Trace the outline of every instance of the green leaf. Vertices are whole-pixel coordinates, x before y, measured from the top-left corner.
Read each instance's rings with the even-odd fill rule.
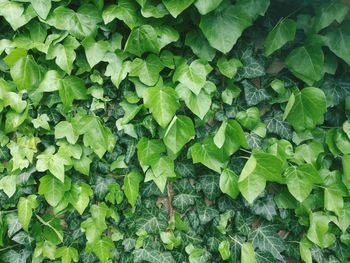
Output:
[[[198,95],[192,92],[189,88],[184,85],[180,83],[175,89],[178,95],[181,99],[185,101],[186,106],[195,114],[201,119],[203,119],[208,112],[210,108],[212,102],[211,97],[205,90],[206,89],[202,89]]]
[[[286,181],[289,192],[300,202],[302,202],[308,197],[312,190],[314,184],[322,182],[321,178],[316,169],[310,164],[305,164],[303,165],[290,167],[285,170],[284,175],[286,177]]]
[[[282,170],[282,161],[274,155],[262,152],[257,151],[253,151],[253,152],[249,159],[246,163],[240,175],[238,182],[239,189],[242,194],[249,203],[253,203],[256,198],[264,189],[267,181],[281,182],[282,180],[281,174]]]
[[[348,8],[346,4],[338,0],[334,1],[321,3],[317,6],[315,19],[314,26],[314,30],[316,33],[330,25],[334,21],[338,21],[336,22],[341,23],[343,21],[346,16],[348,12]]]
[[[189,65],[186,64],[188,63],[184,63],[177,67],[175,72],[173,76],[173,82],[178,81],[190,89],[194,94],[198,95],[206,83],[206,76],[210,73],[212,69],[210,65],[207,63],[201,60],[195,60]]]
[[[70,189],[71,180],[69,178],[65,178],[65,183],[63,183],[59,180],[53,176],[49,175],[46,175],[41,178],[40,179],[40,183],[38,191],[39,194],[44,195],[45,198],[48,203],[53,207],[57,206],[60,201],[61,201],[64,195],[64,193]]]
[[[312,129],[316,127],[316,125],[323,123],[323,116],[327,109],[326,106],[326,100],[325,95],[322,90],[317,88],[309,87],[303,89],[303,90],[291,95],[290,97],[284,113],[284,119],[287,119],[288,122],[292,124],[293,128],[299,131],[307,129]]]
[[[69,32],[73,36],[80,39],[90,36],[97,30],[97,24],[102,21],[102,19],[99,10],[90,4],[85,4],[80,6],[76,12],[66,7],[62,6],[57,7],[47,18],[46,22],[50,25],[60,30],[65,30]]]
[[[215,53],[216,53],[215,49],[211,47],[207,39],[206,39],[201,31],[197,30],[198,31],[191,31],[187,33],[185,41],[185,45],[189,46],[194,54],[195,54],[201,59],[205,60],[210,61],[215,57]]]
[[[293,49],[289,54],[285,60],[286,65],[288,66],[294,75],[302,80],[309,85],[313,85],[317,81],[321,80],[324,73],[323,69],[324,63],[324,55],[321,47],[313,45],[306,45]]]
[[[138,14],[137,5],[134,1],[126,0],[120,0],[122,1],[118,1],[118,5],[110,5],[106,8],[104,10],[102,14],[102,17],[105,24],[107,24],[111,22],[116,18],[122,21],[131,29],[135,27],[140,26],[145,23],[142,17]]]
[[[151,181],[155,181],[154,182],[162,193],[164,192],[168,176],[169,177],[176,177],[176,175],[174,171],[174,162],[170,158],[166,156],[162,156],[154,163],[151,165],[152,170],[148,170],[145,177],[145,182]]]
[[[145,59],[147,60],[144,60],[137,58],[131,63],[131,66],[129,76],[134,76],[139,77],[140,81],[145,84],[149,86],[154,86],[158,81],[160,77],[159,73],[161,72],[164,67],[161,62],[161,61],[158,56],[154,55],[155,54],[151,54]]]
[[[109,42],[100,40],[101,41],[95,42],[95,40],[91,37],[87,37],[89,38],[85,38],[82,44],[85,50],[86,57],[89,64],[91,68],[93,67],[101,61],[102,61],[105,55],[110,49],[110,44]]]
[[[246,242],[242,244],[241,251],[241,263],[254,263],[255,261],[255,254],[253,246],[251,243]]]
[[[75,123],[71,123],[67,121],[60,121],[55,127],[55,138],[58,139],[63,138],[65,137],[69,143],[74,144],[76,143],[79,137],[79,131],[78,127],[76,127]]]
[[[191,119],[189,117],[182,115],[177,115],[179,116],[175,116],[169,125],[166,131],[163,139],[164,143],[167,147],[169,149],[173,152],[171,153],[177,154],[184,146],[187,143],[195,136],[195,133],[194,126]]]
[[[265,41],[265,53],[268,57],[269,56],[282,47],[289,41],[291,41],[294,39],[296,31],[296,22],[291,19],[287,18],[279,21],[275,26],[272,31],[270,31]]]
[[[18,218],[24,230],[28,232],[28,228],[30,221],[32,217],[32,210],[36,208],[38,205],[35,195],[31,195],[26,198],[22,197],[21,197],[17,205],[18,213]]]
[[[331,51],[339,57],[343,59],[349,66],[350,64],[350,52],[348,48],[348,44],[350,40],[350,22],[345,22],[338,27],[337,28],[330,31],[325,35],[325,42]]]
[[[46,57],[48,59],[52,59],[56,58],[55,61],[58,66],[68,74],[72,74],[71,73],[73,66],[73,62],[74,62],[76,58],[76,54],[74,50],[80,46],[80,44],[74,37],[70,36],[69,36],[64,40],[63,44],[60,43],[53,46],[53,45],[50,46]]]
[[[279,260],[283,260],[282,254],[281,254],[286,248],[284,241],[282,240],[278,234],[278,230],[273,225],[269,225],[265,224],[266,225],[261,225],[249,233],[248,240],[252,242],[254,246],[255,247],[262,251],[271,253],[275,258]]]
[[[78,124],[80,134],[83,134],[83,139],[84,145],[91,148],[96,153],[99,158],[102,158],[106,151],[110,152],[114,149],[116,142],[116,138],[110,130],[109,128],[103,125],[98,117],[86,115],[79,119]]]
[[[144,103],[145,107],[150,108],[151,112],[155,119],[162,128],[165,128],[169,124],[178,108],[180,107],[175,90],[169,87],[160,88],[156,87],[151,87],[146,90],[144,96]]]
[[[79,257],[77,249],[73,247],[61,247],[57,249],[56,252],[55,256],[58,258],[61,258],[62,262],[63,263],[71,263],[72,261],[74,262],[78,262]]]
[[[30,90],[37,87],[39,85],[41,78],[41,72],[38,65],[35,61],[32,56],[27,56],[22,58],[21,58],[12,66],[10,71],[12,79],[17,86],[18,90]]]
[[[162,0],[163,3],[172,16],[175,18],[180,14],[194,2],[194,0]]]
[[[81,216],[82,215],[89,204],[90,200],[89,197],[93,195],[93,192],[90,186],[84,183],[82,183],[78,188],[78,194],[79,192],[78,198],[71,202],[73,206],[78,212]]]
[[[172,263],[174,262],[174,258],[172,256],[170,252],[161,252],[157,250],[147,249],[143,248],[141,249],[136,249],[133,251],[134,259],[135,262],[140,262],[159,263]]]
[[[263,101],[265,101],[271,98],[271,97],[267,91],[267,90],[263,88],[259,88],[255,86],[250,82],[246,80],[242,81],[242,82],[244,89],[245,94],[245,98],[249,107],[250,106],[256,105]]]
[[[0,179],[0,190],[3,190],[8,197],[10,198],[16,191],[16,176],[12,176],[14,175],[10,176],[5,176]]]
[[[227,60],[226,58],[222,57],[218,60],[217,64],[219,71],[225,76],[229,78],[233,78],[236,75],[238,68],[243,66],[243,64],[237,59],[231,58],[233,59]]]
[[[228,120],[228,121],[224,121],[221,125],[219,129],[214,137],[214,141],[215,145],[219,148],[223,148],[227,154],[229,156],[236,152],[242,145],[244,148],[248,148],[247,142],[244,134],[243,130],[236,120]]]
[[[230,258],[230,244],[228,240],[223,240],[225,241],[220,242],[218,250],[219,250],[220,255],[223,260],[226,260]]]
[[[205,36],[208,40],[211,46],[223,53],[228,53],[234,46],[244,30],[252,24],[252,20],[250,16],[244,12],[241,8],[233,5],[227,4],[224,2],[216,9],[208,14],[201,17],[200,25],[199,26]]]
[[[16,30],[21,27],[28,23],[31,19],[35,17],[35,13],[34,9],[30,6],[26,8],[23,7],[23,4],[17,2],[13,2],[8,0],[2,0],[0,3],[0,16],[3,16],[5,19],[11,26],[13,30]]]
[[[160,157],[162,153],[164,153],[166,149],[165,148],[164,144],[159,140],[154,140],[145,138],[141,138],[137,145],[137,156],[140,163],[145,166],[154,164]]]
[[[228,195],[232,198],[234,199],[238,196],[239,192],[238,183],[238,176],[232,171],[228,169],[224,169],[220,176],[220,190]]]
[[[31,4],[33,7],[35,11],[41,18],[46,19],[50,11],[52,5],[51,4],[51,0],[30,0]]]
[[[307,232],[307,237],[313,242],[322,248],[325,248],[330,246],[335,242],[336,238],[334,234],[329,232],[329,223],[336,220],[337,219],[333,216],[329,216],[322,212],[313,212],[315,213],[310,213],[310,226]]]
[[[127,197],[129,204],[133,207],[135,206],[139,193],[139,185],[142,180],[142,177],[140,173],[135,170],[134,170],[124,176],[124,192],[126,197]]]
[[[110,258],[111,258],[112,252],[115,248],[113,241],[112,242],[111,238],[106,236],[96,242],[92,244],[88,244],[86,248],[87,251],[90,252],[94,252],[100,261],[102,263],[107,263]]]
[[[210,12],[216,9],[220,4],[223,0],[197,0],[195,3],[196,8],[197,8],[201,15],[205,15]]]
[[[226,159],[227,157],[223,149],[219,149],[214,143],[212,138],[207,138],[202,142],[204,143],[198,143],[194,144],[191,148],[191,154],[194,165],[196,163],[201,163],[211,169],[219,173],[221,173],[221,168],[224,168],[226,165]]]

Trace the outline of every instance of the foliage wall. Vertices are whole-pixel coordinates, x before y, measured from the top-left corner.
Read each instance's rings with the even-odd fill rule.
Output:
[[[272,262],[350,262],[350,123],[348,119],[350,108],[350,40],[349,1],[275,0],[126,0],[113,1],[92,0],[0,0],[0,261],[13,263],[36,262],[142,262],[159,263],[186,262],[194,263],[219,262],[265,263]]]

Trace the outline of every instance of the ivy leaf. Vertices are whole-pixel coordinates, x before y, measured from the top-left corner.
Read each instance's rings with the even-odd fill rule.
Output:
[[[149,86],[154,86],[158,81],[160,77],[159,75],[160,71],[164,68],[159,57],[153,54],[151,54],[145,59],[147,60],[144,60],[137,58],[131,63],[131,67],[129,75],[131,76],[135,76],[139,77],[140,81],[145,84]]]
[[[238,195],[239,194],[238,181],[238,176],[232,171],[228,169],[224,169],[220,176],[220,190],[224,193],[228,194],[231,198],[235,199]]]
[[[31,4],[33,7],[35,11],[41,18],[46,19],[50,11],[52,4],[51,5],[51,0],[48,1],[44,0],[30,0]]]
[[[27,56],[22,58],[21,58],[12,66],[10,70],[11,76],[19,91],[20,90],[30,90],[37,87],[39,85],[41,78],[41,72],[38,65],[35,61],[32,56]]]
[[[226,58],[222,57],[218,60],[217,64],[219,71],[225,76],[229,78],[233,78],[236,74],[239,67],[243,66],[243,64],[237,59],[232,58],[234,59],[227,60]]]
[[[68,178],[66,178],[65,183],[63,183],[52,175],[46,175],[41,178],[40,179],[40,183],[38,191],[39,194],[44,195],[45,198],[48,203],[53,207],[57,206],[60,201],[61,201],[63,197],[65,192],[69,190],[71,185],[71,180]]]
[[[156,30],[150,25],[142,25],[140,26],[132,29],[125,46],[125,51],[129,52],[136,55],[140,57],[143,53],[148,52],[156,53],[157,54],[160,50],[161,48],[159,43],[157,40],[158,38]]]
[[[321,183],[321,178],[316,169],[310,164],[305,164],[303,165],[290,167],[286,169],[284,173],[286,180],[287,186],[289,191],[299,202],[303,202],[309,195],[313,189],[313,185],[317,183]]]
[[[197,0],[195,3],[196,8],[197,8],[201,15],[205,15],[216,9],[220,4],[223,0]]]
[[[31,195],[26,198],[22,197],[21,197],[17,205],[18,213],[18,218],[24,230],[28,232],[28,228],[30,221],[32,217],[32,210],[36,208],[38,205],[35,195]]]
[[[214,141],[215,145],[219,148],[223,148],[227,154],[229,156],[236,152],[242,145],[245,149],[246,148],[248,147],[246,139],[243,130],[236,120],[229,120],[228,121],[224,121],[221,125],[219,129],[214,137]]]
[[[173,82],[178,81],[190,89],[194,94],[198,95],[206,83],[206,76],[210,73],[212,69],[211,66],[207,63],[201,60],[195,60],[189,65],[186,63],[181,64],[176,70],[173,76]]]
[[[164,153],[166,149],[165,149],[164,145],[160,140],[156,140],[152,139],[143,138],[138,142],[137,147],[137,153],[138,159],[143,166],[151,165],[157,161],[162,153]]]
[[[318,124],[323,123],[323,116],[327,109],[326,106],[326,99],[325,95],[322,90],[317,88],[309,87],[302,90],[303,91],[299,91],[295,94],[292,94],[289,100],[285,110],[283,118],[292,124],[293,128],[299,131],[306,129],[312,129]]]
[[[334,30],[329,31],[325,36],[325,42],[329,49],[339,57],[343,59],[349,66],[350,64],[350,52],[347,47],[347,43],[349,43],[350,39],[350,22],[344,22],[344,23]]]
[[[162,0],[163,3],[172,16],[175,18],[180,14],[194,2],[194,0]]]
[[[332,220],[336,222],[336,217],[327,215],[323,212],[313,212],[315,213],[310,213],[310,228],[308,229],[307,236],[312,242],[316,244],[322,248],[325,248],[330,246],[335,242],[336,238],[334,234],[330,232],[329,231],[329,224]]]
[[[302,80],[309,85],[313,85],[314,82],[318,81],[322,78],[324,73],[323,69],[324,63],[324,55],[321,47],[313,45],[307,45],[300,47],[296,48],[290,52],[285,61],[286,64],[290,69],[294,75]]]
[[[211,221],[216,217],[219,215],[217,210],[210,206],[209,206],[202,202],[199,202],[196,204],[198,216],[201,224],[204,225]]]
[[[102,263],[107,263],[111,256],[112,252],[115,248],[114,244],[110,237],[108,237],[106,236],[96,242],[92,244],[88,244],[86,248],[87,251],[90,252],[94,252],[100,261]]]
[[[282,138],[289,140],[292,138],[292,129],[291,125],[287,122],[283,120],[283,112],[279,111],[275,112],[274,112],[272,116],[268,116],[263,120],[266,126],[267,131],[274,134],[278,135]]]
[[[321,87],[325,94],[327,102],[327,106],[330,107],[336,106],[345,100],[346,96],[350,94],[350,82],[347,80],[343,78],[338,78],[336,79],[332,77],[326,77]]]
[[[191,148],[191,154],[193,162],[194,163],[201,163],[208,167],[209,168],[219,173],[221,173],[221,168],[223,168],[226,164],[226,155],[223,149],[219,149],[214,143],[212,138],[206,138],[201,144],[199,143],[194,144]]]
[[[137,4],[132,1],[126,0],[120,0],[122,1],[118,1],[118,5],[110,5],[103,11],[102,16],[104,23],[107,24],[111,22],[116,18],[117,18],[122,21],[131,29],[138,26],[142,25],[144,22],[143,18],[141,17],[137,11]]]
[[[197,95],[184,85],[180,83],[175,89],[178,95],[181,99],[185,101],[186,106],[195,114],[201,119],[203,119],[209,110],[212,102],[211,96],[204,90],[206,89],[202,89],[198,95]]]
[[[261,102],[270,99],[271,97],[268,93],[264,88],[259,88],[255,87],[252,83],[247,81],[247,80],[242,81],[242,82],[244,89],[245,94],[245,98],[249,107],[250,106],[256,105]]]
[[[72,144],[75,144],[77,141],[79,137],[79,129],[74,124],[67,121],[60,121],[55,127],[55,138],[58,139],[66,137],[67,141]]]
[[[341,23],[346,16],[348,12],[348,8],[346,4],[341,2],[342,1],[331,1],[333,2],[325,3],[321,3],[321,4],[317,6],[315,19],[314,26],[314,30],[316,33],[328,26],[335,20],[339,23]]]
[[[73,66],[73,62],[75,61],[76,57],[75,49],[79,47],[80,43],[73,37],[69,36],[64,40],[63,44],[59,43],[53,46],[53,45],[50,46],[46,57],[48,59],[52,59],[56,58],[55,61],[58,66],[68,74],[72,74],[71,73]]]
[[[207,39],[206,39],[201,31],[197,30],[198,31],[191,31],[187,33],[185,41],[185,45],[189,46],[194,54],[196,54],[199,58],[204,60],[211,61],[214,57],[216,52],[214,48],[211,47]]]
[[[78,188],[77,186],[78,198],[72,201],[71,202],[71,203],[76,210],[77,210],[80,215],[82,215],[89,204],[90,200],[89,197],[93,195],[93,192],[90,186],[84,183],[82,183]]]
[[[160,263],[172,263],[174,262],[174,258],[172,256],[170,252],[161,252],[157,250],[154,250],[142,248],[143,249],[135,249],[133,252],[134,258],[134,262],[141,262]]]
[[[16,30],[21,27],[28,23],[30,20],[36,16],[34,9],[30,6],[25,9],[21,3],[9,1],[10,0],[5,0],[0,2],[0,15],[4,17],[6,20],[11,26],[13,30]]]
[[[251,243],[246,242],[242,244],[241,251],[241,261],[242,263],[246,263],[255,262],[255,254],[253,246]]]
[[[223,53],[228,53],[234,46],[244,30],[252,24],[252,18],[247,14],[239,7],[229,4],[222,3],[218,8],[211,12],[201,17],[200,25],[199,26],[205,36],[208,40],[211,46]]]
[[[115,146],[116,142],[116,137],[112,133],[109,128],[102,125],[101,121],[98,117],[86,115],[79,119],[78,124],[80,128],[80,134],[83,134],[83,141],[85,146],[92,148],[99,158],[102,158],[106,151],[111,152]]]
[[[66,30],[73,36],[79,39],[82,39],[91,35],[97,30],[97,24],[102,21],[99,11],[93,5],[89,4],[85,4],[80,6],[76,12],[66,7],[62,6],[57,7],[52,13],[50,13],[46,21],[49,24],[60,30]]]
[[[180,107],[175,90],[169,87],[160,88],[156,87],[151,87],[146,90],[144,96],[144,105],[151,110],[153,116],[160,126],[164,128],[169,124],[178,108]]]
[[[87,37],[89,38],[85,38],[82,44],[85,50],[86,57],[89,64],[91,68],[92,68],[101,61],[102,61],[105,55],[109,50],[110,48],[110,44],[109,42],[100,40],[101,41],[95,42],[95,40],[91,37]]]
[[[253,203],[257,196],[264,190],[267,180],[272,181],[278,182],[282,181],[281,173],[282,171],[282,161],[277,157],[271,154],[266,153],[255,150],[246,163],[240,175],[238,182],[239,189],[242,194],[249,203]]]
[[[275,258],[279,260],[283,260],[283,256],[281,254],[286,248],[284,243],[277,233],[279,231],[272,225],[268,225],[264,224],[266,225],[261,225],[255,229],[250,233],[249,232],[248,240],[252,242],[254,246],[255,247],[262,251],[268,252],[272,254]]]
[[[275,26],[272,31],[270,31],[265,41],[265,52],[266,56],[270,56],[272,54],[277,50],[284,46],[288,41],[292,41],[294,39],[296,31],[296,22],[291,19],[287,18],[279,21]]]
[[[8,197],[10,198],[16,191],[16,176],[12,175],[13,176],[5,176],[0,179],[0,190],[3,190]]]
[[[184,146],[187,143],[195,136],[195,131],[194,126],[191,119],[189,117],[182,115],[177,115],[179,116],[175,116],[169,125],[166,131],[163,139],[164,143],[167,147],[169,149],[173,152],[171,153],[177,154]]]
[[[265,198],[262,198],[258,200],[256,200],[252,206],[252,211],[256,214],[261,216],[265,218],[269,221],[273,221],[272,220],[276,215],[277,217],[276,205],[275,205],[273,197],[270,195]]]
[[[176,175],[174,171],[174,162],[170,158],[166,156],[162,156],[154,163],[151,165],[152,170],[148,170],[146,174],[145,181],[146,182],[153,180],[155,182],[159,189],[162,193],[164,192],[168,176],[169,177],[176,177]]]
[[[139,193],[139,185],[142,180],[142,177],[140,173],[135,170],[134,170],[124,176],[124,192],[126,197],[127,197],[129,204],[133,207],[135,206]]]
[[[62,259],[62,263],[71,263],[72,261],[77,262],[78,262],[79,257],[77,249],[73,247],[61,247],[57,249],[56,252],[55,256]]]

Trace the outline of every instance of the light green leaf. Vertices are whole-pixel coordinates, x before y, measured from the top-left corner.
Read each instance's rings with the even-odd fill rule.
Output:
[[[286,65],[288,66],[294,75],[302,80],[309,85],[313,85],[317,81],[321,80],[324,73],[323,69],[324,63],[324,55],[321,47],[313,45],[306,45],[293,49],[289,54],[285,60]]]
[[[195,5],[201,15],[205,15],[210,12],[216,9],[220,4],[223,0],[197,0],[195,3]]]
[[[194,165],[196,163],[201,163],[211,169],[219,173],[221,173],[221,168],[225,168],[227,160],[227,156],[223,149],[224,148],[220,149],[214,143],[212,138],[208,137],[202,143],[198,143],[194,144],[191,148],[191,154]]]
[[[90,4],[82,4],[76,12],[66,7],[62,6],[57,7],[52,13],[50,13],[46,21],[50,25],[60,30],[65,30],[69,32],[73,36],[79,39],[82,39],[91,35],[97,30],[97,24],[103,20],[100,14],[99,10]]]
[[[63,263],[71,263],[72,261],[74,262],[78,262],[79,257],[77,249],[73,247],[61,247],[57,249],[56,252],[55,256],[58,258],[61,258],[62,262]]]
[[[148,170],[145,177],[145,182],[151,181],[155,181],[154,182],[162,193],[164,192],[168,176],[169,177],[176,177],[176,175],[174,171],[174,161],[170,159],[170,158],[166,156],[162,156],[151,166],[152,170]]]
[[[253,151],[253,152],[249,159],[246,163],[240,175],[238,183],[239,189],[242,194],[249,203],[252,203],[255,199],[264,189],[267,181],[281,182],[282,180],[281,174],[283,162],[278,158],[274,155],[258,151]]]
[[[230,242],[227,240],[223,240],[225,241],[221,241],[218,248],[220,255],[223,260],[225,260],[229,259],[231,255],[230,250]]]
[[[66,191],[70,190],[71,181],[67,176],[65,179],[65,183],[63,183],[52,175],[46,175],[42,177],[41,177],[39,181],[40,181],[38,192],[38,194],[43,195],[48,203],[53,207],[57,206],[58,204],[62,199]]]
[[[220,176],[220,190],[224,193],[228,194],[231,198],[235,199],[238,195],[239,194],[238,181],[238,176],[232,171],[228,169],[224,169]]]
[[[80,134],[83,134],[83,139],[84,145],[91,148],[96,153],[99,158],[102,158],[106,151],[110,152],[114,149],[116,142],[116,136],[112,133],[110,129],[102,124],[100,119],[96,116],[86,115],[79,119],[77,126],[79,129]]]
[[[125,175],[124,180],[124,192],[126,197],[127,197],[129,204],[133,207],[135,206],[139,193],[139,185],[142,180],[142,176],[141,175],[138,171],[134,170],[129,173],[130,174]]]
[[[253,245],[250,243],[246,242],[242,244],[241,251],[241,263],[255,263],[255,254]]]
[[[211,47],[207,39],[206,39],[201,31],[197,30],[198,31],[191,31],[187,33],[185,41],[185,45],[189,46],[194,54],[198,56],[201,59],[205,60],[210,61],[215,57],[215,53],[216,53],[215,49]]]
[[[13,30],[16,30],[26,24],[33,18],[36,16],[34,9],[30,6],[26,8],[23,7],[23,4],[20,3],[7,0],[2,0],[0,3],[0,16],[3,16],[6,20],[11,26]]]
[[[89,38],[85,38],[82,44],[85,50],[86,57],[89,64],[91,68],[93,67],[101,61],[102,61],[106,53],[111,49],[110,44],[109,42],[100,40],[101,41],[95,42],[95,40],[91,37],[87,37]]]
[[[107,263],[110,258],[112,254],[112,252],[115,248],[114,244],[110,237],[105,236],[103,238],[92,244],[88,244],[86,248],[87,251],[90,252],[94,252],[100,261],[102,263]]]
[[[244,30],[252,24],[252,20],[250,16],[244,12],[241,8],[230,4],[223,3],[216,9],[212,12],[208,14],[201,17],[200,25],[199,26],[202,31],[212,47],[224,53],[229,52],[233,47]]]
[[[181,64],[179,67],[177,67],[175,72],[173,76],[173,82],[178,81],[187,87],[194,93],[198,95],[203,87],[206,83],[206,76],[210,73],[212,69],[210,65],[208,63],[201,60],[195,60],[189,65],[186,63]]]
[[[81,216],[82,215],[89,204],[90,199],[88,198],[93,195],[93,192],[91,188],[88,184],[82,183],[78,188],[78,190],[79,194],[77,199],[72,202],[71,202],[74,207],[78,212]]]
[[[41,18],[46,19],[50,11],[51,7],[51,0],[30,0],[31,4],[33,7],[35,11]]]
[[[169,87],[160,88],[156,87],[151,87],[153,88],[149,88],[145,91],[144,98],[144,103],[145,107],[150,108],[151,112],[155,119],[162,128],[165,128],[169,124],[178,108],[180,107],[175,90]]]
[[[32,217],[32,210],[36,208],[38,205],[35,195],[31,195],[26,198],[22,197],[21,196],[17,205],[18,213],[18,218],[24,230],[28,232],[28,228],[30,221]]]
[[[162,0],[163,3],[172,16],[175,18],[180,14],[194,2],[194,0]]]
[[[327,215],[323,212],[313,212],[315,213],[310,213],[310,226],[307,232],[307,236],[312,242],[316,244],[322,248],[325,248],[330,246],[335,242],[336,238],[334,234],[330,232],[329,231],[329,223],[332,222],[337,222],[336,217]]]
[[[295,94],[292,94],[289,100],[284,113],[284,117],[297,131],[301,131],[307,129],[311,129],[315,128],[317,124],[323,123],[323,116],[327,109],[326,106],[326,99],[323,91],[317,88],[309,87],[302,90],[303,91],[299,91]]]
[[[169,149],[173,152],[171,153],[177,154],[184,146],[187,143],[195,136],[195,131],[194,126],[192,121],[189,117],[182,115],[177,115],[179,116],[175,116],[169,125],[166,131],[163,139],[164,143],[167,147]]]
[[[265,53],[268,57],[269,56],[282,47],[289,41],[291,41],[294,39],[296,30],[296,22],[291,19],[287,18],[279,21],[275,26],[272,31],[270,31],[265,41]]]
[[[11,76],[14,82],[17,86],[18,90],[28,90],[28,91],[35,88],[39,85],[41,78],[41,72],[38,65],[35,61],[32,56],[25,56],[27,57],[20,58],[13,66],[10,70]]]
[[[164,153],[166,149],[164,145],[160,140],[148,139],[144,137],[138,142],[137,147],[137,156],[140,163],[145,166],[154,164],[160,157],[162,153]]]
[[[125,51],[129,52],[136,55],[140,57],[143,53],[148,52],[156,53],[157,54],[160,50],[161,48],[159,43],[157,40],[158,38],[156,30],[151,26],[149,25],[142,25],[140,26],[132,29],[125,46]]]
[[[145,84],[149,86],[154,86],[158,81],[160,77],[160,75],[159,74],[164,67],[159,57],[153,54],[151,54],[145,59],[147,60],[144,60],[137,58],[131,63],[129,76],[134,76],[139,77],[140,81]]]
[[[325,41],[330,50],[345,61],[349,66],[350,64],[350,52],[348,46],[348,44],[350,40],[350,22],[346,21],[348,22],[345,22],[337,28],[330,31],[325,35]]]
[[[229,78],[233,78],[236,75],[238,68],[243,66],[243,64],[237,59],[233,58],[228,60],[224,57],[222,57],[218,60],[217,64],[219,71],[225,76]]]
[[[67,141],[72,144],[75,144],[77,141],[79,137],[79,130],[74,123],[71,123],[67,121],[60,121],[55,127],[55,138],[58,139],[66,137]]]
[[[321,178],[316,169],[310,164],[306,164],[298,166],[294,166],[287,168],[284,174],[289,192],[300,202],[302,202],[308,197],[312,190],[314,184],[322,182]]]
[[[16,191],[16,176],[12,175],[13,176],[5,176],[0,179],[0,190],[3,190],[8,197],[10,198]]]

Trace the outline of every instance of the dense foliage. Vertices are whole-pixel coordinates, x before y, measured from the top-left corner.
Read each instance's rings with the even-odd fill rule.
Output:
[[[331,0],[121,0],[117,1],[85,0],[0,0],[0,261],[12,263],[36,262],[130,262],[173,263],[239,262],[244,263],[292,262],[323,263],[350,262],[350,120],[350,26],[349,1]]]

